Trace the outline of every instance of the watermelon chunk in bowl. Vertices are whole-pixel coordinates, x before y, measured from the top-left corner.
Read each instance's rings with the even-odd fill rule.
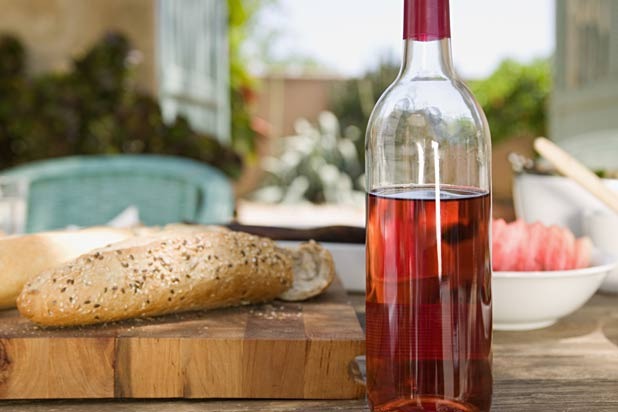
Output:
[[[616,265],[615,259],[605,256],[594,250],[591,241],[585,237],[577,239],[568,229],[555,226],[549,227],[539,223],[528,224],[520,220],[509,224],[501,220],[493,222],[492,232],[493,262],[494,271],[492,281],[494,330],[527,330],[547,327],[553,324],[559,319],[572,313],[584,305],[597,290],[607,275]]]

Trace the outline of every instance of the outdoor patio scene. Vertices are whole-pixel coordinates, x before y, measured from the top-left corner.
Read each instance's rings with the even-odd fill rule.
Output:
[[[234,208],[241,223],[309,226],[336,223],[364,226],[364,133],[369,114],[378,97],[396,75],[400,64],[395,56],[380,55],[359,75],[349,79],[309,56],[268,56],[268,41],[283,42],[286,35],[269,26],[263,31],[259,19],[267,13],[286,12],[283,4],[263,2],[161,2],[151,1],[97,2],[81,7],[67,0],[45,5],[36,1],[23,3],[7,1],[7,14],[0,23],[4,36],[2,42],[5,99],[2,161],[6,173],[15,173],[10,168],[46,159],[58,159],[48,165],[64,174],[61,158],[77,155],[127,155],[160,154],[194,159],[225,175],[234,188],[234,206],[214,223],[229,221]],[[511,150],[532,157],[531,142],[535,136],[556,134],[560,140],[598,129],[611,129],[610,125],[588,121],[589,127],[565,128],[563,119],[579,124],[559,109],[575,90],[555,81],[560,98],[549,101],[552,67],[559,68],[558,76],[578,77],[577,70],[586,73],[600,69],[579,68],[580,60],[563,52],[564,56],[542,56],[524,63],[505,59],[484,79],[471,78],[469,83],[489,119],[494,147],[494,206],[496,215],[513,219],[511,173],[506,157]],[[132,203],[121,194],[104,206],[105,213],[90,213],[90,218],[67,212],[71,219],[41,224],[27,223],[34,230],[54,229],[69,225],[103,224]],[[144,221],[147,225],[197,219],[190,214]],[[37,185],[32,183],[31,194],[35,197]],[[139,204],[144,218],[147,205]],[[29,217],[37,213],[31,204]],[[138,197],[140,191],[126,189]],[[193,47],[199,38],[201,48]]]
[[[374,243],[367,221],[371,177],[366,169],[370,116],[380,97],[400,74],[403,0],[383,2],[347,0],[0,0],[0,273],[0,411],[77,410],[280,411],[383,411],[376,405],[397,391],[378,382],[369,352],[388,352],[368,337],[372,326],[371,296],[381,293],[397,299],[415,288],[372,284],[376,259],[384,270],[430,271],[432,267],[407,258],[388,262],[388,256],[431,240],[404,235],[417,221],[387,226],[395,207],[379,217],[381,241]],[[466,206],[458,206],[455,225],[440,234],[440,201],[447,221],[448,199],[436,197],[438,216],[423,222],[440,245],[437,294],[452,300],[451,324],[477,316],[445,287],[441,266],[478,256],[476,248],[455,257],[455,243],[488,241],[486,258],[474,270],[487,270],[486,290],[479,287],[479,317],[489,324],[486,366],[459,374],[489,391],[489,403],[495,411],[618,411],[618,127],[618,4],[610,0],[477,1],[450,0],[450,20],[454,66],[486,116],[491,136],[489,209],[468,221]],[[425,334],[448,316],[404,319],[392,308],[381,339],[393,339],[396,324],[428,323]],[[459,401],[470,396],[470,411],[490,410],[476,406],[476,389],[435,379],[435,386]],[[404,367],[390,376],[413,400],[422,387]],[[391,346],[392,358],[423,350],[428,337],[416,346]],[[479,351],[461,363],[479,361],[481,350],[461,337],[461,346]],[[365,255],[374,247],[384,247],[383,256]],[[446,395],[435,404],[454,406]],[[423,202],[412,213],[424,213]]]

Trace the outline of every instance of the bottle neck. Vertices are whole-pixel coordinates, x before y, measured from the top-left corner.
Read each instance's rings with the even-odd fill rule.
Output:
[[[404,56],[399,78],[401,79],[427,79],[454,78],[456,75],[453,68],[450,42],[450,38],[443,38],[439,40],[427,41],[421,41],[410,39],[404,40]]]
[[[404,0],[404,58],[399,78],[431,79],[442,78],[451,78],[455,76],[452,63],[450,43],[450,27],[449,0]]]

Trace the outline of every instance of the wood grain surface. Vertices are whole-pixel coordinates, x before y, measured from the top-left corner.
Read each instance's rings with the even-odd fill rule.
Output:
[[[206,401],[184,400],[153,401],[135,400],[11,401],[0,402],[0,410],[14,412],[191,412],[369,412],[364,399],[352,400],[212,400]],[[616,381],[592,381],[587,385],[570,380],[539,380],[525,381],[498,380],[494,387],[495,394],[491,411],[500,412],[617,412]]]
[[[582,309],[549,328],[526,332],[495,332],[494,337],[494,393],[492,410],[499,412],[618,412],[618,295],[596,295]],[[0,401],[0,410],[15,412],[61,411],[66,412],[115,412],[119,411],[148,412],[170,411],[179,412],[289,412],[293,411],[306,412],[336,411],[341,412],[368,412],[365,401],[359,400],[209,400],[202,401],[190,400],[159,401],[131,400],[16,401]],[[352,295],[351,299],[362,319],[364,307],[364,295]]]
[[[0,312],[0,399],[91,398],[282,398],[311,399],[351,399],[361,397],[364,389],[348,376],[348,364],[364,351],[364,336],[353,307],[348,302],[347,296],[338,279],[326,293],[308,302],[298,303],[275,302],[263,305],[193,313],[80,328],[41,328],[20,317],[16,311]]]

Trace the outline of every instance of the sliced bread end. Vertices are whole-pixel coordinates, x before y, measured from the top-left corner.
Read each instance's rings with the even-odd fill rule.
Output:
[[[324,291],[332,282],[335,276],[335,268],[333,259],[329,251],[314,241],[303,243],[295,249],[285,249],[285,253],[291,258],[293,265],[294,280],[292,287],[278,296],[279,299],[287,301],[302,301],[318,295]]]

